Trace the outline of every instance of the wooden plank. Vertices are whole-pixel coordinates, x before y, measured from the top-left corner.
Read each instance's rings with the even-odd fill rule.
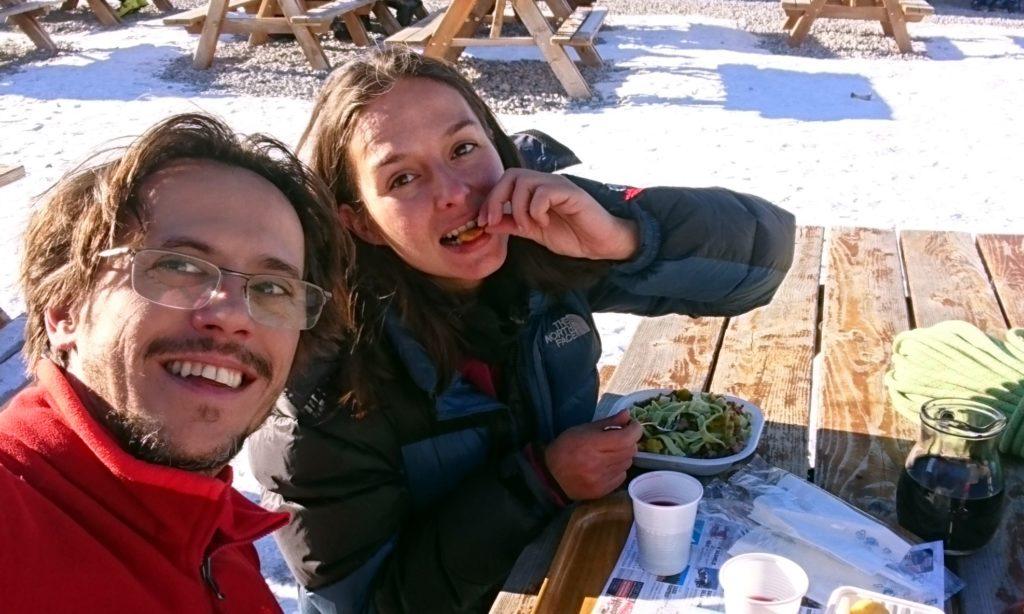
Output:
[[[825,0],[812,0],[811,4],[807,8],[803,14],[797,21],[795,26],[790,33],[788,40],[789,46],[794,47],[799,46],[803,41],[809,32],[814,21],[818,16],[822,8],[825,4]]]
[[[819,425],[814,459],[816,483],[884,522],[895,524],[895,486],[906,455],[917,436],[917,426],[899,416],[889,405],[883,382],[883,374],[889,363],[892,341],[896,334],[908,328],[909,323],[896,236],[892,231],[857,228],[840,228],[829,231],[822,328],[822,374]]]
[[[578,7],[560,26],[558,30],[552,37],[551,41],[559,44],[568,44],[572,39],[584,40],[588,43],[591,43],[607,14],[607,8]]]
[[[370,44],[369,34],[366,29],[362,21],[355,12],[347,12],[341,16],[351,39],[356,46],[364,47]]]
[[[374,0],[336,0],[316,8],[307,10],[303,13],[292,18],[291,22],[295,24],[308,25],[319,24],[324,23],[329,24],[336,17],[355,10],[359,8],[373,4]]]
[[[976,240],[1009,326],[1014,327],[1024,327],[1024,235],[979,235]]]
[[[564,48],[551,42],[552,31],[551,27],[540,11],[534,0],[512,0],[512,5],[516,13],[535,40],[537,46],[550,66],[556,77],[570,97],[583,99],[591,97],[591,90],[573,61],[567,54]]]
[[[524,548],[490,610],[490,614],[530,614],[534,612],[539,599],[539,595],[548,580],[547,575],[556,551],[559,547],[568,522],[575,507],[570,507],[563,510],[549,523],[540,536]]]
[[[313,35],[309,28],[295,24],[295,19],[305,14],[306,10],[302,0],[277,0],[282,12],[292,24],[295,38],[311,66],[316,70],[329,70],[330,64],[317,37]]]
[[[812,369],[818,320],[819,277],[824,231],[819,227],[801,227],[798,231],[793,264],[787,276],[769,305],[730,320],[721,347],[710,390],[730,394],[750,400],[765,412],[766,424],[758,451],[768,462],[803,478],[809,469],[808,438],[812,380]]]
[[[451,44],[453,38],[470,38],[475,34],[484,15],[488,14],[493,3],[488,0],[452,0],[442,17],[433,34],[427,42],[423,53],[427,56],[454,62],[462,52],[462,48]]]
[[[42,13],[53,6],[56,2],[45,1],[39,1],[19,2],[9,5],[0,5],[0,20],[16,15],[32,12]],[[5,167],[0,167],[1,172]]]
[[[256,12],[256,16],[261,19],[269,18],[281,14],[280,8],[276,0],[261,0],[258,8]],[[269,38],[267,31],[256,31],[249,35],[248,42],[250,46],[258,46],[266,43]]]
[[[120,19],[109,5],[103,0],[87,0],[88,4],[100,23],[105,26],[110,27],[116,26],[120,24]]]
[[[176,26],[189,26],[199,24],[206,18],[209,9],[208,5],[182,12],[163,18],[163,25]],[[260,4],[260,0],[229,0],[228,5],[228,10],[233,11],[243,7],[249,7]]]
[[[915,287],[923,286],[933,292],[944,292],[942,300],[912,300],[913,313],[918,323],[962,319],[1000,337],[1005,330],[1005,325],[979,254],[969,236],[959,233],[904,233],[903,244],[908,280],[929,276],[934,278],[928,283],[911,284],[912,299]],[[974,555],[956,560],[957,572],[967,586],[959,596],[966,612],[1000,612],[1015,602],[1024,599],[1024,461],[1003,454],[1006,499],[1003,524],[990,544]],[[1024,286],[1024,237],[1005,236],[978,241],[993,277],[993,284],[1009,282]]]
[[[966,233],[918,231],[905,231],[900,234],[908,286],[916,326],[925,327],[947,320],[964,320],[989,333],[1002,333],[1007,325],[991,288],[985,269],[971,235]]]
[[[386,34],[390,35],[396,33],[403,28],[395,16],[383,0],[378,0],[372,3],[372,11],[384,30]]]
[[[501,37],[501,32],[504,22],[504,17],[506,4],[506,0],[496,0],[492,14],[492,18],[490,30],[490,38],[496,39]]]
[[[224,22],[228,7],[227,0],[210,0],[207,9],[207,14],[204,20],[199,40],[193,61],[193,66],[197,69],[206,69],[211,66],[216,47]]]
[[[438,10],[431,13],[426,17],[388,37],[385,42],[390,44],[394,44],[398,43],[410,45],[419,45],[424,44],[432,36],[441,22],[441,18],[444,14],[444,10]]]
[[[520,37],[503,37],[498,39],[484,38],[453,38],[451,42],[453,46],[462,47],[492,47],[515,46],[532,46],[536,43],[533,38],[528,36]]]
[[[11,183],[25,176],[25,172],[24,167],[20,165],[14,166],[10,166],[0,165],[0,187]]]
[[[912,44],[906,26],[906,22],[904,14],[899,5],[898,0],[881,0],[882,3],[886,10],[888,22],[892,32],[892,35],[901,53],[910,53],[912,50]]]
[[[646,318],[641,322],[605,390],[595,415],[604,415],[609,404],[614,403],[620,396],[642,389],[667,387],[708,390],[712,372],[711,367],[726,321],[722,318],[691,318],[684,316],[670,315],[654,318]]]
[[[54,54],[58,51],[57,47],[47,32],[37,20],[34,14],[18,14],[7,17],[8,21],[18,27],[33,43],[39,49]]]

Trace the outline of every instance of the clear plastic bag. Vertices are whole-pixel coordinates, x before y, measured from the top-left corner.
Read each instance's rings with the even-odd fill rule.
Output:
[[[826,491],[766,462],[758,456],[734,474],[727,481],[715,480],[706,486],[701,512],[743,524],[751,530],[729,549],[730,554],[758,551],[772,552],[792,559],[802,566],[811,578],[812,591],[807,596],[822,603],[833,589],[844,584],[861,586],[878,592],[929,604],[936,604],[940,598],[947,599],[963,587],[963,582],[942,566],[942,542],[912,545],[879,522]]]

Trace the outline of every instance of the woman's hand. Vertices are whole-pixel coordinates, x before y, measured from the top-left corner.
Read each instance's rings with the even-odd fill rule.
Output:
[[[628,410],[623,410],[617,414],[599,421],[578,425],[563,432],[545,449],[544,459],[549,471],[569,498],[575,501],[599,498],[611,492],[624,481],[643,430],[639,423],[631,420]],[[603,430],[609,426],[619,426],[618,430]]]
[[[532,240],[561,255],[599,260],[626,260],[633,256],[639,246],[638,228],[635,222],[613,216],[585,191],[563,176],[524,169],[515,168],[507,170],[491,191],[480,211],[477,221],[489,234],[509,234]],[[506,203],[512,204],[510,212]]]

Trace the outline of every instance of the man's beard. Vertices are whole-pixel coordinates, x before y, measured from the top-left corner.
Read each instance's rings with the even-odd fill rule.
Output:
[[[210,452],[202,455],[189,455],[178,450],[168,438],[160,424],[151,417],[108,407],[105,411],[96,412],[97,416],[122,448],[134,457],[145,462],[192,472],[209,472],[219,470],[228,464],[242,449],[245,439],[262,424],[263,419],[257,421],[253,427],[233,437],[221,446]],[[263,417],[270,411],[269,407]]]
[[[85,404],[94,417],[104,425],[122,449],[141,461],[187,471],[209,473],[223,468],[240,452],[247,437],[260,427],[273,408],[272,401],[251,424],[216,448],[202,455],[186,454],[172,440],[160,421],[147,414],[126,410],[130,402],[130,394],[125,386],[115,386],[113,390],[93,389],[88,382],[102,386],[111,381],[127,383],[126,366],[112,355],[103,361],[83,361],[81,365],[86,379],[84,383],[91,398]],[[146,357],[174,351],[211,351],[216,350],[234,355],[261,375],[271,380],[272,372],[268,361],[231,343],[218,344],[208,339],[176,340],[162,337],[153,341],[147,349]],[[216,414],[220,411],[213,407],[201,406],[195,409],[201,415]]]

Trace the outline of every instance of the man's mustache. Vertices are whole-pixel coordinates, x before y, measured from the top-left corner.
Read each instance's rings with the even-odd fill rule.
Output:
[[[268,380],[272,379],[273,370],[269,360],[255,353],[236,342],[218,342],[210,338],[193,338],[185,339],[164,337],[153,340],[148,347],[145,354],[145,358],[167,354],[197,352],[217,353],[234,357],[262,377]]]

